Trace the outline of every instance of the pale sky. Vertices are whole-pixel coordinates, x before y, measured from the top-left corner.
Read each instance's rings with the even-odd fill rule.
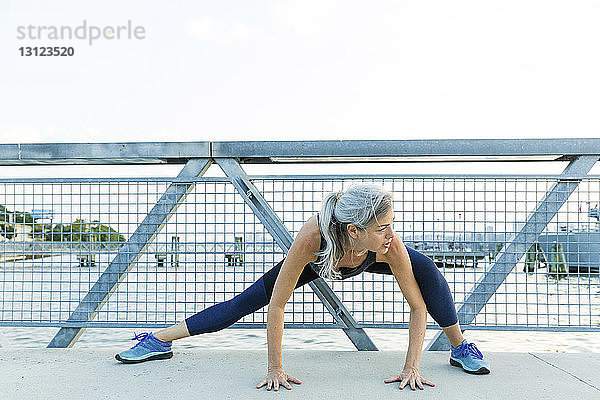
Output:
[[[0,143],[163,141],[364,139],[513,138],[600,137],[600,99],[600,1],[438,1],[336,1],[332,0],[228,1],[13,1],[0,1]],[[84,40],[17,40],[17,26],[80,26],[83,20],[100,27],[131,24],[145,28],[145,40],[98,40],[91,46]],[[74,57],[21,57],[19,46],[74,46]]]

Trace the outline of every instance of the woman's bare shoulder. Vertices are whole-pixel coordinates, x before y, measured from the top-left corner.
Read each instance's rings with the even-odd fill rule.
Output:
[[[318,224],[316,215],[313,215],[306,221],[296,236],[292,247],[296,250],[311,256],[311,258],[319,250],[321,241],[320,229]],[[315,260],[316,256],[314,256]]]

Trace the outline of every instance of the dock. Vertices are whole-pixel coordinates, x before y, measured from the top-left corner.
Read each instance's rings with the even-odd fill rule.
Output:
[[[281,387],[278,393],[256,390],[256,385],[265,377],[267,356],[264,350],[242,351],[216,351],[174,348],[174,357],[168,360],[129,365],[118,363],[113,355],[123,349],[20,349],[0,348],[0,399],[157,399],[166,398],[189,399],[399,399],[511,399],[600,399],[600,353],[484,353],[491,364],[492,374],[482,376],[470,375],[448,364],[448,352],[423,352],[420,371],[423,376],[437,385],[413,392],[409,387],[400,392],[397,383],[385,384],[384,380],[399,372],[404,363],[405,353],[396,351],[361,352],[355,351],[284,351],[285,371],[304,382],[290,390]]]
[[[38,259],[40,258],[49,257],[53,256],[50,254],[6,254],[2,253],[4,254],[0,254],[0,263],[3,262],[7,262]]]

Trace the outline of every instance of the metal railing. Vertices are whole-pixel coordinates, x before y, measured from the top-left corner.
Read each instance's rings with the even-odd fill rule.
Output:
[[[567,154],[563,151],[577,146],[573,141],[562,141],[540,153],[524,150],[528,141],[509,141],[521,145],[521,156],[571,161],[562,175],[382,175],[246,176],[241,164],[252,162],[327,162],[312,143],[288,143],[283,155],[280,143],[240,143],[236,154],[234,144],[217,142],[195,147],[210,154],[176,154],[175,160],[187,163],[177,178],[112,178],[0,179],[0,326],[52,326],[61,328],[50,347],[72,346],[85,327],[164,327],[240,292],[284,257],[293,237],[307,219],[318,210],[324,194],[361,182],[379,184],[394,193],[395,229],[405,243],[432,258],[446,278],[453,293],[462,328],[475,329],[600,331],[600,233],[599,226],[600,176],[586,175],[599,158],[588,151],[600,151],[600,142],[587,143],[586,154]],[[393,277],[366,273],[344,281],[317,281],[295,291],[286,308],[286,327],[343,328],[358,349],[376,349],[362,328],[408,327],[409,309]],[[389,161],[393,157],[484,157],[491,155],[478,150],[481,141],[470,141],[470,147],[443,152],[433,147],[422,153],[398,151],[409,147],[406,142],[323,143],[320,152],[349,161]],[[75,163],[98,162],[164,162],[146,148],[138,160],[130,150],[117,159],[110,154],[78,145],[78,154],[101,154],[102,158],[73,158],[67,145],[43,145],[52,149],[43,157],[28,157],[23,149],[16,155],[0,147],[0,163],[11,164],[50,162]],[[266,309],[243,318],[233,327],[265,327]],[[219,165],[226,177],[202,177],[212,162]],[[439,334],[428,348],[437,350],[448,346]],[[497,151],[495,156],[516,157],[514,153]],[[163,152],[177,150],[172,143]],[[444,143],[445,148],[453,148],[454,143]]]

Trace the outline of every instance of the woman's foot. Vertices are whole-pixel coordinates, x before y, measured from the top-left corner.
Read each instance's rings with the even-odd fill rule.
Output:
[[[149,333],[145,332],[135,336],[132,340],[138,340],[139,342],[131,348],[116,355],[115,358],[124,363],[138,363],[151,360],[162,359],[170,359],[173,355],[171,348],[172,341],[167,342],[157,339],[151,332]]]
[[[450,364],[454,366],[461,367],[465,372],[473,374],[490,374],[489,363],[483,360],[483,356],[474,343],[468,343],[465,339],[461,344],[455,347],[451,346],[452,347],[450,359]]]

